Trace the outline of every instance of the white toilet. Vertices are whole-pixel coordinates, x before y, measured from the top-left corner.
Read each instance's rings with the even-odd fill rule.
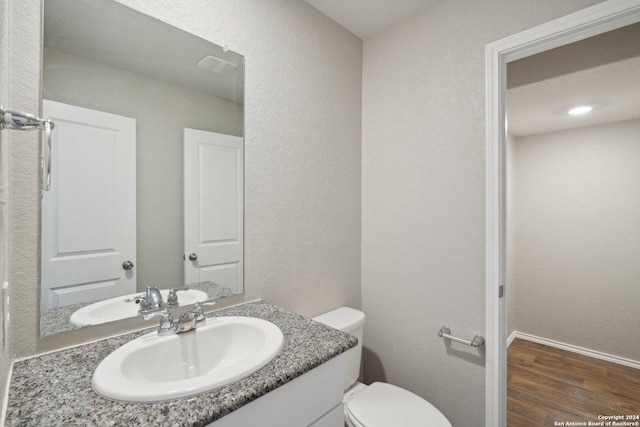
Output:
[[[376,382],[368,386],[357,381],[359,377],[365,316],[363,312],[349,307],[342,307],[315,317],[314,320],[358,337],[358,345],[345,353],[345,392],[344,399],[345,421],[351,427],[427,426],[432,427],[451,427],[450,423],[444,415],[430,403],[413,393],[396,386],[381,382]]]

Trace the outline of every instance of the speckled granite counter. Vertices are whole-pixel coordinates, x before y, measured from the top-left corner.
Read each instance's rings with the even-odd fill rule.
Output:
[[[11,426],[185,426],[203,426],[216,420],[316,367],[357,344],[357,338],[263,301],[257,301],[213,312],[206,316],[249,316],[267,320],[278,326],[284,334],[285,342],[280,354],[267,365],[250,376],[238,382],[194,397],[154,403],[133,403],[113,401],[100,396],[91,388],[91,377],[98,364],[110,353],[127,342],[153,330],[152,328],[20,361],[14,363],[7,404],[6,425]]]
[[[92,304],[92,302],[87,303],[80,303],[42,311],[40,319],[40,336],[43,337],[70,330],[79,329],[79,327],[72,324],[69,319],[74,312],[86,306]],[[233,291],[225,287],[209,281],[187,284],[187,288],[205,291],[210,299],[216,299],[236,295]]]

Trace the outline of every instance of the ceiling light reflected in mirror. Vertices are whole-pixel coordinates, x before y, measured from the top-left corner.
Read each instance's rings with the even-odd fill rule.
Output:
[[[588,113],[592,111],[593,107],[589,105],[581,105],[583,106],[578,106],[570,109],[568,112],[569,115],[576,116],[580,116]]]

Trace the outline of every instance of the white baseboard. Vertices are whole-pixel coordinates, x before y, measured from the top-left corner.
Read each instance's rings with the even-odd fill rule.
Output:
[[[515,338],[518,338],[546,345],[564,350],[569,351],[602,360],[618,364],[637,369],[640,369],[640,361],[637,361],[597,351],[553,340],[540,337],[522,332],[515,331],[507,338],[507,347],[512,343]]]

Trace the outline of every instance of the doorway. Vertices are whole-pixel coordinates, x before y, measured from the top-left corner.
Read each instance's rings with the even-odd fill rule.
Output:
[[[507,64],[507,118],[505,224],[505,266],[507,346],[507,422],[508,426],[551,425],[569,421],[602,423],[601,414],[640,415],[640,344],[635,340],[626,338],[636,335],[640,322],[633,314],[640,299],[640,268],[636,262],[640,251],[640,198],[640,51],[640,22]]]
[[[506,426],[506,308],[504,287],[506,279],[506,166],[506,111],[507,63],[511,62],[629,25],[640,21],[640,5],[636,2],[619,0],[606,2],[488,45],[486,50],[487,68],[487,214],[486,319],[487,352],[486,373],[486,414],[485,425]]]

